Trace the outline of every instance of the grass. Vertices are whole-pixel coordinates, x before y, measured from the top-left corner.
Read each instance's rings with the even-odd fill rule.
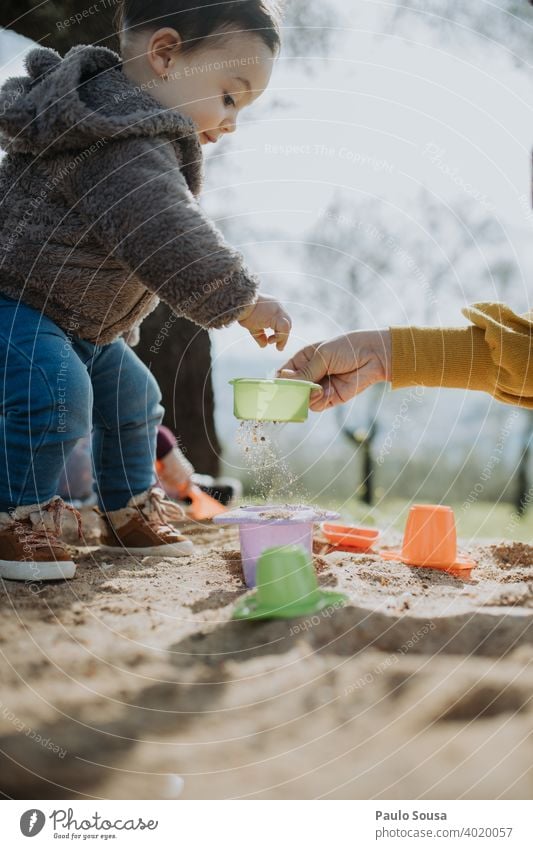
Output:
[[[502,539],[521,541],[528,543],[533,542],[533,507],[528,510],[523,518],[517,518],[514,507],[507,503],[480,502],[469,504],[466,510],[463,504],[450,504],[455,513],[458,535],[465,540]],[[338,505],[329,501],[328,506],[332,509],[338,509],[345,517],[361,523],[385,528],[393,528],[403,531],[411,502],[397,499],[379,502],[379,505],[371,508],[354,499]]]
[[[478,501],[465,506],[463,502],[449,505],[454,509],[458,534],[464,541],[485,540],[514,540],[533,544],[533,504],[523,517],[518,519],[514,506],[506,502],[499,503]],[[361,524],[378,527],[385,531],[392,528],[403,532],[408,513],[413,502],[400,499],[391,499],[379,502],[376,506],[369,508],[357,499],[339,501],[330,498],[317,500],[319,506],[338,511],[343,518]],[[247,496],[247,503],[264,503],[260,498]],[[270,501],[283,503],[284,499],[274,496]],[[310,503],[317,503],[310,498]]]

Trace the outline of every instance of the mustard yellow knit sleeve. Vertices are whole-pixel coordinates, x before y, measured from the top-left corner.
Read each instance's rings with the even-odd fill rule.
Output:
[[[397,388],[415,385],[468,389],[485,391],[503,402],[533,408],[533,313],[522,316],[516,314],[506,305],[499,303],[478,303],[462,310],[463,314],[472,322],[472,326],[461,328],[437,328],[391,327],[392,345],[392,387]]]

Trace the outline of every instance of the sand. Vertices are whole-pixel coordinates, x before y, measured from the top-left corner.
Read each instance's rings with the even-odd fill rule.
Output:
[[[113,561],[93,545],[78,550],[78,576],[69,583],[34,585],[0,581],[2,612],[0,643],[0,786],[8,798],[286,798],[525,798],[533,796],[533,547],[486,544],[467,551],[480,563],[469,581],[434,571],[412,568],[374,556],[331,553],[317,536],[315,561],[321,585],[348,593],[350,605],[302,620],[244,623],[229,621],[233,605],[244,593],[236,530],[208,525],[188,525],[198,547],[194,557],[176,559],[120,557]]]

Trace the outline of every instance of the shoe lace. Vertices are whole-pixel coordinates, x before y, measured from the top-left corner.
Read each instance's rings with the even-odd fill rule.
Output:
[[[46,513],[51,514],[53,526],[53,531],[42,522],[41,526],[35,526],[32,519],[30,519],[31,525],[20,532],[23,537],[26,544],[36,547],[41,547],[49,544],[61,535],[61,524],[63,512],[66,510],[70,512],[75,516],[77,524],[78,538],[82,539],[82,522],[80,512],[70,504],[66,503],[59,497],[39,509],[39,514]]]
[[[162,524],[166,525],[174,520],[182,520],[185,516],[185,512],[178,504],[168,498],[163,490],[158,487],[153,487],[143,496],[143,500],[137,505],[150,522],[157,518]]]

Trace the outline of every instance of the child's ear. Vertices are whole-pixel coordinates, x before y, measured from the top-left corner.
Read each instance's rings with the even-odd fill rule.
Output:
[[[164,77],[172,72],[176,56],[182,44],[182,40],[178,32],[174,29],[169,27],[165,27],[154,32],[151,37],[147,49],[147,57],[155,73],[160,77]]]

